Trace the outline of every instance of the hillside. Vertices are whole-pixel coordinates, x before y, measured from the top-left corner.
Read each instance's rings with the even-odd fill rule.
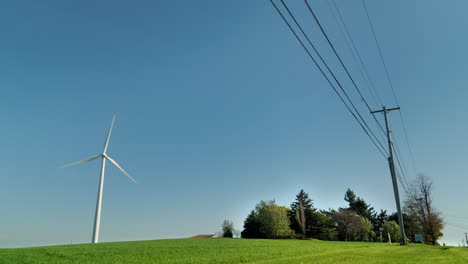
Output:
[[[256,263],[373,263],[432,263],[443,264],[468,263],[468,249],[464,248],[417,245],[402,246],[377,243],[347,242],[333,242],[312,240],[308,241],[298,240],[258,240],[236,239],[206,238],[198,238],[194,239],[183,239],[104,243],[96,244],[82,244],[58,246],[11,249],[0,249],[0,263],[125,263]]]

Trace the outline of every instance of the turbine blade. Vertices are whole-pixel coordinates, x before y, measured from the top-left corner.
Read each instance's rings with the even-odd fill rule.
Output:
[[[116,161],[109,157],[110,156],[105,155],[104,157],[110,161],[108,162],[110,162],[119,169],[132,181],[137,184],[137,182],[122,168]]]
[[[106,153],[106,149],[107,150],[110,139],[111,134],[115,120],[116,116],[114,114],[112,121],[111,120],[111,125],[109,131],[105,142],[104,149],[103,153]]]
[[[91,161],[100,157],[101,157],[101,154],[94,156],[83,160],[68,164],[60,167],[61,168],[63,168],[79,164]]]

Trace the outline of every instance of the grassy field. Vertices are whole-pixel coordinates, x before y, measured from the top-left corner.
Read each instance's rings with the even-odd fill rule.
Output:
[[[432,263],[443,264],[468,263],[468,249],[464,248],[417,245],[402,246],[377,243],[345,242],[332,242],[312,240],[308,241],[298,240],[257,240],[210,238],[155,240],[150,241],[120,242],[93,244],[82,244],[57,246],[11,249],[0,249],[0,263],[125,263],[234,263],[355,263],[419,263]]]

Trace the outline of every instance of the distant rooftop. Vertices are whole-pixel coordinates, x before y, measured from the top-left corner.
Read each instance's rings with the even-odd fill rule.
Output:
[[[217,236],[214,234],[206,234],[204,235],[199,235],[193,236],[190,238],[211,238]]]

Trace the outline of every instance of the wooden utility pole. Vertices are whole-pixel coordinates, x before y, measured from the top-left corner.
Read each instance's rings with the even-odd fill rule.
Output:
[[[390,170],[393,185],[394,193],[396,204],[400,229],[401,241],[401,245],[406,245],[406,239],[405,235],[403,219],[401,210],[399,193],[394,162],[393,155],[393,147],[391,137],[391,132],[388,119],[388,112],[395,110],[400,110],[400,107],[387,109],[384,105],[383,110],[373,111],[372,110],[371,114],[379,113],[383,112],[384,114],[387,134],[388,144],[389,145],[388,149],[389,155],[388,159]]]

